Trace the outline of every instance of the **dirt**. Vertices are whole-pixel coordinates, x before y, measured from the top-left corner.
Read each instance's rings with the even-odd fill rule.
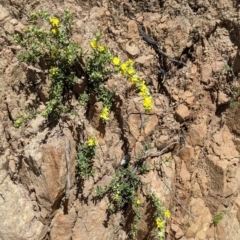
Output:
[[[110,182],[123,157],[130,151],[133,159],[147,144],[155,151],[167,150],[161,158],[147,159],[152,164],[168,157],[172,160],[169,164],[163,165],[162,177],[155,171],[151,170],[143,180],[145,184],[153,190],[172,214],[166,228],[166,239],[200,240],[238,240],[240,235],[240,124],[240,51],[240,6],[239,1],[229,0],[165,0],[93,1],[72,0],[52,1],[2,0],[0,4],[0,72],[1,79],[0,100],[0,239],[7,239],[123,239],[128,239],[131,216],[126,217],[119,212],[106,220],[106,210],[109,204],[107,198],[97,203],[92,201],[93,190]],[[144,125],[140,129],[141,115],[141,99],[126,79],[119,75],[113,76],[106,84],[108,88],[114,90],[118,99],[112,109],[109,122],[105,127],[98,117],[103,105],[99,102],[91,101],[88,110],[78,104],[73,96],[72,103],[78,114],[68,116],[56,124],[49,123],[42,117],[38,115],[18,129],[14,127],[14,122],[27,105],[38,110],[43,109],[48,97],[46,76],[35,66],[28,66],[20,62],[17,57],[18,48],[13,39],[13,33],[21,33],[28,24],[27,17],[33,11],[46,10],[53,15],[60,16],[66,7],[71,11],[75,20],[73,39],[84,49],[84,53],[87,57],[91,49],[89,43],[98,31],[102,31],[102,42],[107,45],[111,52],[124,60],[133,59],[140,75],[145,79],[153,97],[154,107],[150,114],[144,114]],[[80,185],[75,158],[77,147],[92,135],[96,136],[99,144],[96,155],[94,166],[96,170],[94,177]],[[154,223],[147,201],[142,206],[142,219],[137,239],[154,239]],[[69,138],[71,146],[71,181],[70,198],[65,200],[65,183],[67,172],[65,158],[65,143],[63,135]],[[158,43],[161,50],[171,57],[187,65],[178,64],[163,56],[158,56],[153,48],[139,34],[137,22],[141,25],[144,32]],[[76,96],[84,90],[82,78],[72,91]],[[223,218],[214,225],[214,216],[223,212]],[[136,18],[130,20],[127,11]],[[146,188],[144,194],[139,196],[143,202]]]

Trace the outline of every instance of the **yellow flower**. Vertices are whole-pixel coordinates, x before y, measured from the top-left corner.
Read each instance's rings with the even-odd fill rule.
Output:
[[[148,96],[149,95],[149,91],[145,83],[145,81],[143,81],[140,85],[140,91],[139,95],[143,97]]]
[[[165,223],[164,221],[163,221],[159,218],[156,219],[156,224],[158,228],[160,228],[164,227]]]
[[[58,31],[57,28],[52,28],[51,31],[53,35],[56,35]]]
[[[120,59],[118,57],[114,57],[112,61],[115,66],[119,66],[120,64]]]
[[[97,142],[95,138],[96,137],[92,137],[87,141],[87,145],[91,147],[96,145],[97,143]]]
[[[100,51],[98,52],[104,52],[106,48],[104,47],[106,46],[99,46],[98,50]]]
[[[122,75],[126,75],[128,67],[127,63],[122,63],[120,66],[120,72]]]
[[[133,66],[134,62],[134,61],[130,59],[129,58],[126,62],[127,65],[132,66]]]
[[[143,104],[143,108],[144,106],[145,111],[149,111],[153,109],[152,98],[151,96],[148,96],[144,97]]]
[[[133,75],[135,72],[135,70],[131,67],[127,69],[127,72],[129,75]]]
[[[60,22],[58,18],[52,17],[50,17],[49,21],[53,27],[54,27],[58,28],[59,26],[59,22]]]
[[[108,121],[109,119],[109,115],[110,113],[109,108],[105,107],[104,107],[100,115],[100,118],[105,121]]]
[[[141,202],[138,198],[136,201],[137,206],[138,205],[142,204],[141,203]]]
[[[93,39],[90,43],[90,44],[93,49],[97,48],[98,44],[96,40],[97,39]]]
[[[164,213],[165,218],[168,219],[171,217],[171,214],[169,210],[166,210]]]
[[[14,125],[16,128],[20,127],[23,122],[23,120],[21,119],[17,119],[14,124]]]
[[[134,83],[138,83],[139,81],[139,76],[135,74],[129,78],[129,81]]]
[[[22,119],[18,119],[14,122],[18,125],[22,123]]]
[[[133,67],[134,62],[130,59],[120,65],[120,73],[123,75],[132,75],[136,72],[135,71]]]
[[[51,75],[54,75],[58,73],[58,68],[56,67],[51,67],[49,71]]]

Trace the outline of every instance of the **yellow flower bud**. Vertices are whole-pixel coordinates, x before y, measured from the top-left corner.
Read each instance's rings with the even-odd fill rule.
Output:
[[[57,28],[52,28],[51,31],[53,35],[56,35],[58,31],[57,32]]]
[[[98,44],[96,40],[94,39],[90,42],[90,45],[93,49],[97,48]]]
[[[104,47],[106,46],[99,46],[98,50],[100,51],[98,52],[104,52],[106,48]]]
[[[118,57],[114,57],[112,61],[114,62],[112,63],[116,66],[119,66],[120,64],[120,59]]]

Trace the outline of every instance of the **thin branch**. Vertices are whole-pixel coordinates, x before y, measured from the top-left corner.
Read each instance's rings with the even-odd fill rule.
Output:
[[[165,153],[166,150],[173,145],[177,144],[179,142],[177,141],[171,143],[170,144],[160,151],[154,154],[149,154],[149,157],[156,157],[160,156]]]
[[[139,34],[142,38],[145,41],[154,48],[154,49],[160,58],[160,55],[162,55],[167,58],[171,61],[180,65],[187,66],[187,64],[181,61],[179,61],[171,57],[161,50],[157,41],[156,41],[144,32],[141,26],[141,25],[136,19],[130,12],[129,9],[125,8],[125,12],[128,18],[129,18],[133,20],[137,23],[137,27],[138,27]]]

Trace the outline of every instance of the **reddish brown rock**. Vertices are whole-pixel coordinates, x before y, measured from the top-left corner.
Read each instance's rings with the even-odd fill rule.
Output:
[[[191,69],[191,74],[192,76],[196,75],[198,69],[196,65],[194,64],[192,64]]]
[[[7,18],[9,16],[9,12],[5,9],[7,8],[4,8],[1,4],[0,7],[0,22]]]
[[[128,122],[131,134],[133,135],[135,139],[139,139],[138,138],[140,135],[139,127],[138,127],[140,123],[141,119],[139,115],[141,114],[131,114],[129,118],[128,117]]]
[[[189,20],[181,16],[177,16],[174,20],[172,19],[168,19],[165,23],[166,28],[165,32],[167,32],[167,38],[166,36],[164,45],[167,51],[167,53],[173,56],[179,56],[180,54],[183,50],[187,43],[187,36],[189,35],[190,27],[191,26]]]
[[[182,122],[190,116],[190,112],[187,106],[186,106],[182,104],[178,106],[175,112],[176,118],[179,122]]]
[[[224,93],[223,92],[219,92],[218,95],[218,100],[217,104],[220,105],[228,104],[230,100],[229,100],[228,96]]]
[[[130,20],[128,23],[128,31],[126,37],[134,41],[135,41],[139,38],[139,34],[137,25],[135,21],[134,20]]]
[[[185,162],[187,170],[191,173],[192,171],[193,173],[194,167],[196,164],[197,163],[196,159],[196,155],[193,147],[189,146],[191,145],[186,145],[179,154],[179,155],[184,162]]]
[[[105,199],[101,201],[96,205],[94,204],[90,201],[89,200],[88,205],[79,203],[78,201],[76,204],[76,208],[79,217],[77,218],[74,226],[72,229],[72,239],[75,240],[81,240],[92,239],[96,240],[109,239],[113,239],[114,237],[114,227],[116,231],[116,229],[119,228],[120,216],[119,212],[117,215],[111,216],[108,222],[108,227],[106,232],[106,228],[103,223],[106,218],[107,201]],[[89,217],[90,215],[95,217]]]
[[[36,193],[39,203],[43,206],[49,211],[57,201],[63,197],[65,192],[66,178],[67,168],[66,170],[65,147],[65,142],[63,138],[50,138],[46,145],[41,146],[38,139],[32,140],[25,148],[25,159],[22,165],[20,176],[22,180],[22,184],[31,189],[34,184],[34,189]],[[72,161],[70,170],[71,182],[71,186],[73,185],[75,177],[75,166],[76,162]],[[74,144],[71,138],[70,138],[72,149],[71,147],[70,158],[75,156]],[[39,134],[40,139],[41,134]]]
[[[215,61],[212,63],[211,64],[213,71],[214,72],[219,72],[223,71],[224,67],[226,64],[227,63],[223,63],[225,62],[221,60],[223,59],[218,59],[220,60]]]
[[[218,238],[216,239],[223,240],[227,239],[232,240],[236,240],[239,238],[240,232],[238,225],[239,227],[239,222],[236,216],[236,209],[235,209],[232,207],[228,209],[228,212],[223,212],[223,216],[216,226],[215,234],[217,234],[214,236]]]
[[[207,131],[207,127],[205,121],[202,121],[202,123],[198,125],[194,125],[196,124],[190,126],[188,136],[186,136],[188,140],[189,143],[194,146],[198,146],[196,145],[202,146],[204,143],[204,138],[206,137]]]
[[[180,177],[183,182],[190,181],[191,174],[190,176],[190,174],[187,170],[186,165],[183,161],[182,163],[181,172],[180,173]]]
[[[208,228],[212,221],[212,216],[209,210],[205,205],[204,201],[200,198],[192,198],[189,204],[189,206],[191,213],[195,216],[191,221],[189,215],[188,217],[184,219],[187,220],[189,224],[190,225],[185,234],[186,239],[194,238],[192,239],[206,240],[206,236]]]
[[[15,27],[15,30],[16,32],[21,34],[22,32],[26,27],[27,26],[23,25],[20,21]]]
[[[37,239],[43,239],[47,231],[47,226],[44,226],[43,223],[38,220],[35,215],[34,207],[27,190],[22,186],[14,184],[11,180],[10,177],[6,177],[4,181],[1,182],[0,187],[0,212],[1,224],[0,239],[31,239],[33,235]]]
[[[139,55],[140,51],[139,49],[134,42],[131,41],[126,43],[126,47],[125,48],[128,53],[133,57],[137,57],[135,56]]]
[[[239,193],[235,201],[235,204],[237,208],[237,212],[236,217],[239,223],[240,223],[240,195]]]
[[[180,239],[184,234],[184,233],[178,225],[172,223],[171,225],[171,229],[174,233],[176,239]]]
[[[148,56],[142,55],[144,56],[141,56],[135,59],[135,62],[138,63],[139,63],[147,67],[150,67],[151,64],[154,60],[154,56],[152,55],[146,55]]]
[[[212,75],[212,67],[209,65],[211,64],[205,63],[201,66],[201,80],[204,84],[208,84]]]
[[[191,106],[193,104],[195,97],[193,93],[189,91],[186,91],[182,94],[181,99],[189,105]]]
[[[158,123],[158,119],[157,115],[147,115],[146,113],[145,118],[145,123],[146,121],[144,128],[144,136],[146,137],[150,135],[154,130]]]
[[[211,146],[213,150],[214,153],[218,156],[223,159],[229,159],[238,158],[239,156],[239,155],[238,151],[237,151],[233,141],[233,137],[228,128],[225,124],[222,129],[214,134],[213,137],[215,143],[212,143]]]
[[[58,210],[57,214],[56,214],[51,223],[51,231],[50,233],[51,239],[60,240],[71,240],[72,236],[72,229],[74,226],[77,216],[77,214],[74,207],[73,207],[68,211],[67,215],[66,212],[64,215],[63,209]]]

